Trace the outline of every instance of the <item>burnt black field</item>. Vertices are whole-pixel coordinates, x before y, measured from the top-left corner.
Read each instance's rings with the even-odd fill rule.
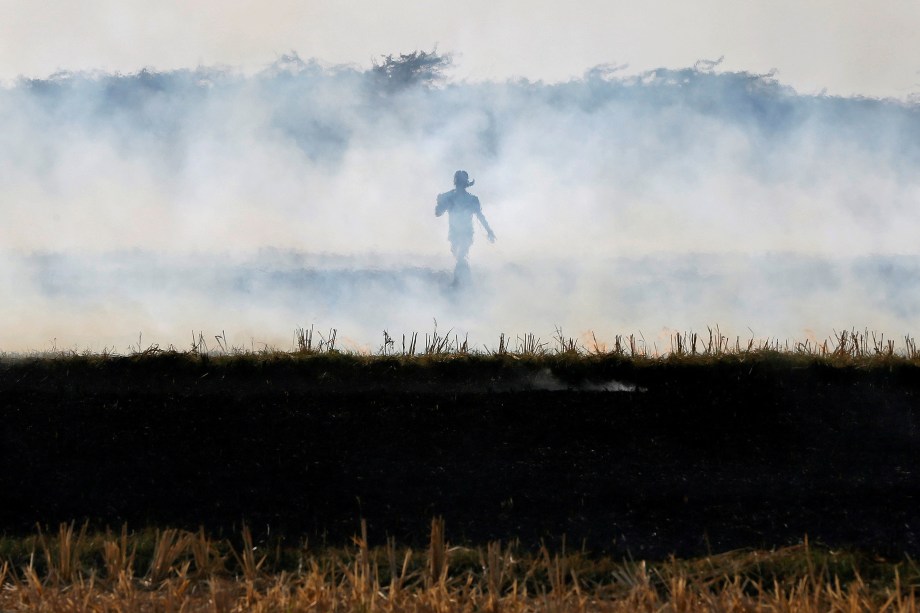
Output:
[[[0,365],[0,531],[25,535],[63,521],[87,521],[94,526],[175,526],[229,534],[246,523],[258,534],[279,534],[331,545],[347,543],[365,518],[372,541],[392,536],[409,545],[424,540],[431,517],[444,516],[452,543],[519,539],[526,544],[565,542],[597,552],[647,557],[690,556],[744,547],[771,548],[809,539],[833,547],[853,547],[894,555],[920,555],[920,367],[906,359],[836,360],[762,352],[739,355],[658,360],[603,356],[452,356],[436,358],[371,358],[342,354],[212,357],[171,353],[125,357],[83,356],[11,360]]]

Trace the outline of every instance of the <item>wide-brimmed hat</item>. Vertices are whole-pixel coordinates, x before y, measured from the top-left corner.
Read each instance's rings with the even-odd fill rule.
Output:
[[[475,180],[469,180],[469,176],[466,170],[457,170],[454,175],[453,182],[456,187],[468,187],[474,185]]]

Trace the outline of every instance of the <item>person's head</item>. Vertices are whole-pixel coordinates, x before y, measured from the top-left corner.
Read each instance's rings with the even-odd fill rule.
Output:
[[[463,170],[457,170],[454,175],[453,181],[455,186],[459,189],[464,189],[468,187],[473,185],[475,181],[470,181],[467,171]]]

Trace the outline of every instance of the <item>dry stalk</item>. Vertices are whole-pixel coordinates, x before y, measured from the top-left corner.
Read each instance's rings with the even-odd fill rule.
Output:
[[[75,536],[73,523],[68,524],[62,523],[59,527],[56,545],[53,545],[39,527],[39,542],[42,548],[48,570],[48,580],[56,584],[63,582],[72,582],[76,580],[80,570],[80,559],[85,549],[86,541],[87,524],[83,525],[79,533]]]
[[[129,550],[127,525],[123,525],[120,537],[116,540],[111,540],[111,534],[107,534],[103,544],[103,560],[107,578],[113,582],[119,582],[123,577],[130,581],[133,577],[133,568],[136,551],[136,542]]]
[[[425,579],[425,585],[429,588],[436,584],[442,587],[445,585],[449,566],[448,551],[448,545],[445,539],[445,523],[443,519],[439,517],[432,520],[428,553],[428,560]]]
[[[202,527],[195,537],[189,540],[189,547],[195,564],[196,574],[199,577],[210,577],[225,572],[225,566],[226,558],[219,553],[215,545],[205,533]]]
[[[189,551],[191,543],[194,537],[188,533],[173,529],[168,529],[156,532],[154,550],[149,569],[146,578],[147,585],[154,586],[162,582],[175,572],[177,562],[181,556]]]
[[[242,529],[242,537],[243,545],[240,553],[231,547],[231,552],[239,565],[247,582],[254,582],[262,576],[261,569],[267,558],[267,554],[256,560],[256,554],[257,548],[253,543],[250,529],[245,524]]]

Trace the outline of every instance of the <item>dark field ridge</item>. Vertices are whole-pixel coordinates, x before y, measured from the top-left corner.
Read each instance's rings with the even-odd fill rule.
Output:
[[[123,357],[87,356],[9,360],[0,365],[0,531],[33,534],[36,526],[85,519],[98,526],[171,526],[230,533],[246,522],[255,533],[289,534],[331,544],[348,542],[363,517],[373,540],[392,536],[407,544],[424,537],[432,517],[443,516],[454,542],[521,539],[525,544],[566,542],[608,554],[652,557],[700,555],[743,547],[769,548],[797,543],[805,536],[831,547],[850,546],[899,555],[920,553],[920,433],[917,426],[920,365],[905,358],[835,359],[768,352],[737,355],[631,359],[612,355],[460,355],[406,358],[329,353],[215,357],[175,353]]]

